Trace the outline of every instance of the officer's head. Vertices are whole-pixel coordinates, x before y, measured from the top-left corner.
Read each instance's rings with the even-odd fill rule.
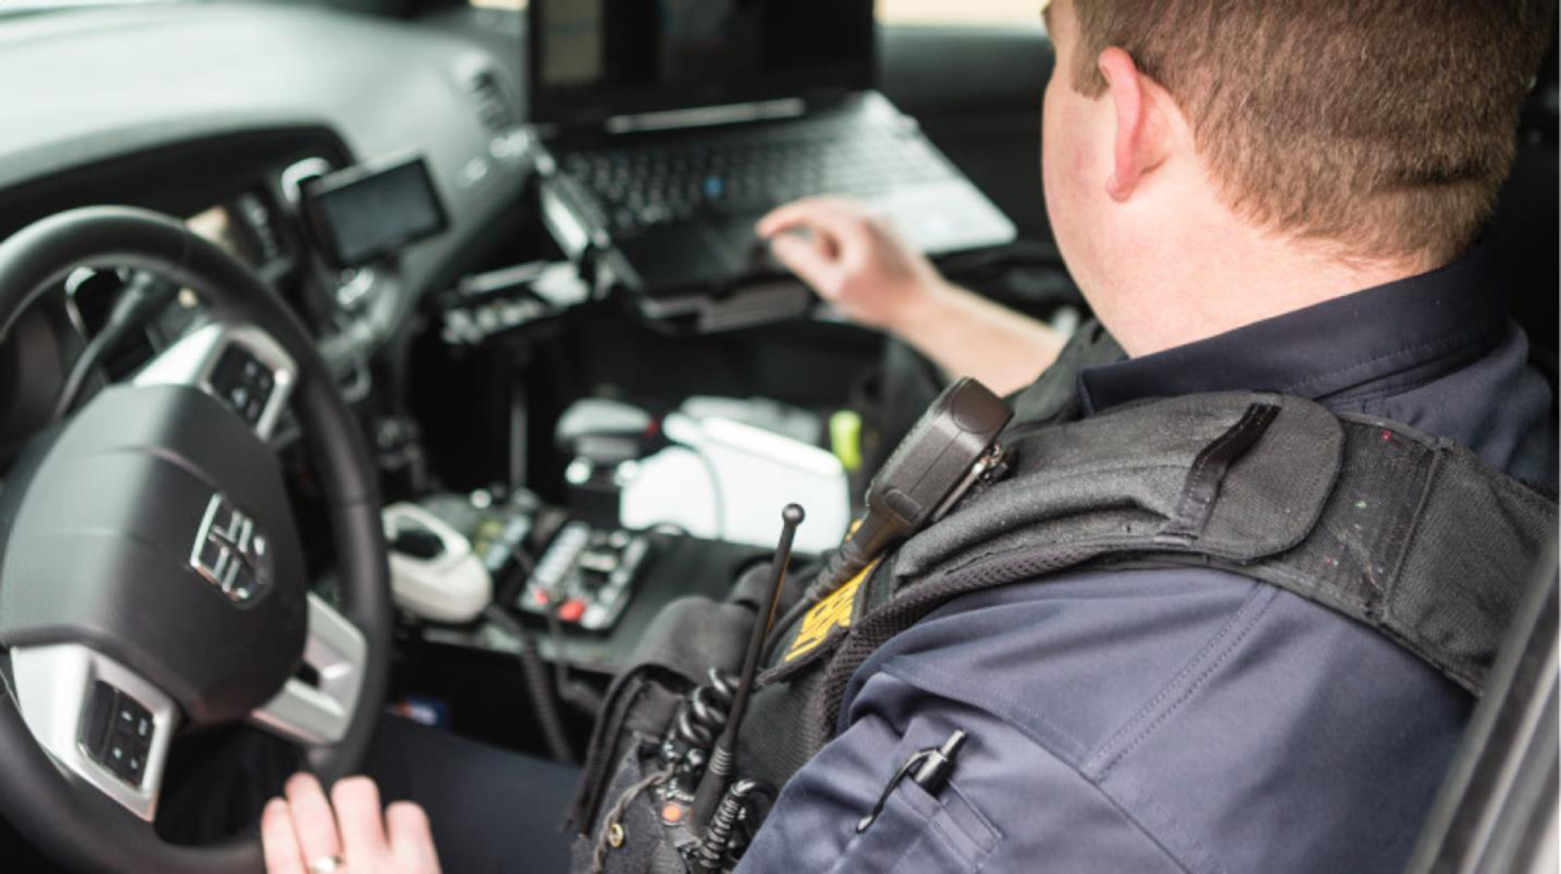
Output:
[[[1548,40],[1554,0],[1056,0],[1045,10],[1058,59],[1044,102],[1043,167],[1049,216],[1071,269],[1105,321],[1153,317],[1151,302],[1124,287],[1145,285],[1137,263],[1152,259],[1160,270],[1175,269],[1176,247],[1193,266],[1200,239],[1238,254],[1258,250],[1246,242],[1282,242],[1325,263],[1344,265],[1394,264],[1405,272],[1419,272],[1454,259],[1477,237],[1512,161],[1518,114]]]

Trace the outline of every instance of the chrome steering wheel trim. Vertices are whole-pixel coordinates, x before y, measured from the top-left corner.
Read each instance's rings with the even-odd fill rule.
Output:
[[[242,406],[244,401],[235,401],[231,392],[218,387],[215,381],[219,366],[229,349],[242,349],[259,366],[265,369],[271,387],[266,397],[254,399],[260,405],[251,427],[263,439],[269,439],[274,432],[298,378],[297,366],[290,355],[268,334],[254,327],[217,322],[205,325],[170,346],[133,377],[133,384],[139,386],[164,385],[191,385],[227,404]]]
[[[308,631],[303,658],[317,680],[309,682],[299,677],[290,678],[274,698],[252,713],[251,722],[285,739],[308,746],[321,747],[340,742],[346,734],[358,706],[363,687],[364,667],[368,654],[367,643],[363,633],[318,595],[311,592],[308,597]]]
[[[41,746],[62,766],[140,818],[149,822],[154,818],[169,747],[180,717],[174,701],[166,693],[119,663],[80,644],[59,644],[37,647],[17,647],[10,652],[17,701],[23,720]],[[89,716],[99,682],[129,696],[147,711],[150,726],[141,761],[114,769],[109,760],[112,753],[91,750]],[[119,737],[135,738],[139,728],[134,719],[122,720],[120,714],[130,712],[112,704],[107,714],[109,746],[115,744]],[[121,756],[135,756],[131,741],[118,750]]]

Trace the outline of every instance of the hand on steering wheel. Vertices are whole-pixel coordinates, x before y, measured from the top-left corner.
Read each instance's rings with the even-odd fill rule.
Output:
[[[349,777],[334,784],[329,801],[315,777],[301,773],[291,778],[286,785],[286,798],[273,799],[265,808],[260,824],[267,874],[425,874],[438,874],[440,869],[426,813],[417,805],[409,802],[395,802],[381,812],[381,800],[375,783],[367,777]]]

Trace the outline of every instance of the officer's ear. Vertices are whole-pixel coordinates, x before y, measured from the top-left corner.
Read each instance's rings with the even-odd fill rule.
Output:
[[[1176,113],[1175,106],[1164,89],[1139,70],[1131,56],[1121,48],[1111,46],[1101,53],[1097,66],[1108,84],[1108,94],[1115,111],[1116,127],[1113,151],[1113,172],[1106,182],[1107,193],[1118,202],[1126,202],[1140,186],[1145,178],[1164,162],[1173,148],[1173,134],[1168,113]]]

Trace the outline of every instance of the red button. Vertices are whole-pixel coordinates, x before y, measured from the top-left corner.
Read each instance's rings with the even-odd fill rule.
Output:
[[[571,598],[563,603],[559,608],[558,615],[561,620],[567,622],[578,622],[586,609],[586,605],[583,600],[576,598]]]
[[[545,589],[539,588],[532,589],[532,597],[534,601],[538,606],[545,607],[548,605],[550,598],[548,593]]]

